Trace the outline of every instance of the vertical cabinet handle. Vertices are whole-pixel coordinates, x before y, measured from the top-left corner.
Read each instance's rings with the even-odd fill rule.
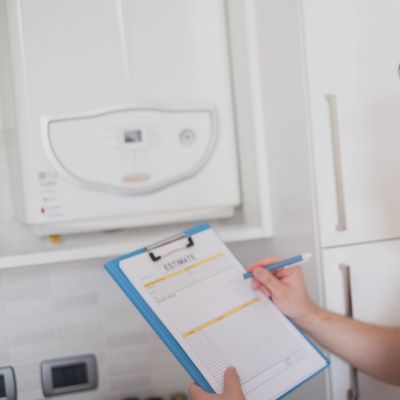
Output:
[[[348,317],[352,318],[353,316],[353,309],[352,298],[351,285],[350,266],[345,264],[340,264],[339,267],[342,273],[343,277],[343,283],[345,299],[345,315]]]
[[[331,134],[332,142],[334,165],[335,181],[336,193],[337,211],[338,221],[336,227],[336,231],[343,231],[347,230],[346,221],[343,185],[342,166],[339,132],[338,116],[336,96],[328,93],[325,97],[328,104],[330,117]]]
[[[339,267],[342,272],[343,276],[343,280],[345,296],[345,306],[346,310],[345,312],[346,316],[353,318],[353,308],[351,287],[351,283],[350,266],[345,264],[340,264]],[[358,373],[357,369],[352,366],[350,371],[351,377],[351,387],[347,391],[346,396],[346,400],[358,400],[359,398]]]

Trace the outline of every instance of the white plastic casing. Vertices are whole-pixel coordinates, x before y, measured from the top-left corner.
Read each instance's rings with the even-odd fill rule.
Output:
[[[33,227],[40,234],[87,231],[229,217],[240,202],[240,197],[225,9],[223,0],[145,0],[92,0],[86,1],[8,0],[7,8],[16,104],[17,131],[12,133],[16,143],[20,181],[15,196],[21,200],[17,211],[20,219]]]

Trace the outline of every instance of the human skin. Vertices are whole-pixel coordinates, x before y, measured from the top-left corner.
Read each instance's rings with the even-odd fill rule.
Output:
[[[192,400],[245,400],[240,383],[240,379],[235,368],[231,367],[225,371],[224,379],[225,385],[225,389],[222,395],[208,393],[195,384],[191,384],[189,388],[189,395]]]
[[[254,276],[252,283],[253,290],[258,290],[271,299],[280,311],[292,319],[294,323],[327,350],[337,355],[356,368],[378,379],[391,384],[400,386],[400,329],[395,327],[383,327],[355,320],[320,308],[310,299],[300,266],[278,270],[273,273],[262,267],[278,260],[269,258],[261,260],[249,266],[248,270],[252,271]],[[229,368],[225,375],[225,392],[220,395],[207,393],[193,383],[190,388],[189,393],[193,400],[244,400],[244,395],[240,389],[240,380],[234,368]]]
[[[400,386],[400,330],[396,327],[387,327],[375,325],[355,320],[320,308],[311,301],[307,291],[302,272],[300,267],[289,268],[278,271],[274,274],[259,266],[271,261],[267,259],[250,266],[256,279],[251,283],[256,290],[260,290],[271,298],[275,305],[286,315],[292,319],[294,323],[327,350],[337,355],[361,371],[387,383]]]

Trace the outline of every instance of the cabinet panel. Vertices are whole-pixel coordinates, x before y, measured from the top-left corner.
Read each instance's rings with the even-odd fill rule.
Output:
[[[400,146],[400,88],[399,71],[400,25],[397,20],[400,13],[400,2],[396,0],[377,1],[373,0],[303,0],[305,41],[309,86],[312,136],[316,177],[319,214],[323,247],[400,237],[400,218],[392,218],[400,213],[400,158],[397,153]],[[342,211],[345,220],[340,224],[339,218]]]
[[[395,240],[379,243],[351,246],[325,250],[323,254],[325,295],[327,308],[338,313],[345,313],[346,307],[345,285],[344,278],[340,265],[347,265],[350,269],[351,294],[354,318],[373,323],[392,326],[400,326],[400,314],[397,309],[400,302],[400,240]],[[379,398],[387,400],[400,399],[400,388],[385,384],[359,372],[358,377],[360,400],[375,400]],[[333,356],[331,371],[333,398],[340,400],[345,399],[346,393],[351,384],[349,366]]]

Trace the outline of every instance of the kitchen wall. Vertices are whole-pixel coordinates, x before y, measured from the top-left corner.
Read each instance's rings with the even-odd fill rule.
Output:
[[[96,354],[99,366],[100,385],[98,391],[66,396],[66,398],[83,399],[119,399],[137,396],[143,398],[150,395],[169,395],[175,392],[186,391],[190,379],[124,296],[102,267],[103,261],[98,259],[81,263],[71,263],[0,270],[0,365],[14,365],[18,381],[19,398],[25,400],[43,399],[40,382],[39,365],[42,360],[66,356],[91,353]]]
[[[100,390],[65,397],[79,400],[92,399],[116,400],[128,396],[166,395],[186,389],[190,379],[148,327],[102,268],[103,260],[96,260],[0,270],[0,365],[13,365],[16,370],[21,400],[33,400],[42,399],[39,376],[39,361],[49,358],[91,352],[97,354],[100,370]],[[283,0],[258,0],[259,14],[261,64],[267,145],[266,154],[268,158],[271,186],[272,212],[274,223],[274,238],[230,245],[235,255],[246,264],[263,257],[277,255],[287,256],[306,251],[316,252],[315,219],[313,208],[313,186],[310,164],[301,42],[301,29],[296,1]],[[24,229],[13,224],[12,203],[9,191],[5,157],[5,146],[0,135],[0,215],[4,223],[0,224],[0,240],[4,245],[11,225],[15,233],[23,235]],[[292,394],[289,399],[324,399],[326,387],[325,376],[321,374]],[[304,268],[311,295],[319,303],[321,296],[317,253],[314,262]]]

